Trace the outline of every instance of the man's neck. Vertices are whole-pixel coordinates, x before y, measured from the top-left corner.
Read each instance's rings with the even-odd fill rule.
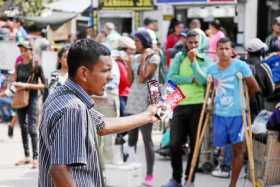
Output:
[[[231,58],[230,60],[226,60],[222,61],[219,62],[218,65],[221,69],[225,69],[230,65],[231,61]]]

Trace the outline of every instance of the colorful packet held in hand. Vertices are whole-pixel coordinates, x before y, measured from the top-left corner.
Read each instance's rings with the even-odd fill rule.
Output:
[[[149,99],[149,104],[159,104],[161,98],[160,85],[158,81],[154,80],[149,80],[151,81],[147,81],[147,84],[149,96],[148,95]],[[160,114],[161,110],[159,110],[155,116],[156,117],[160,120],[161,120]]]
[[[178,86],[173,82],[169,80],[167,83],[166,89],[166,93],[165,94],[162,98],[163,99],[165,103],[169,104],[171,107],[171,109],[174,109],[182,100],[186,98],[186,97]]]
[[[151,81],[147,81],[147,83],[149,94],[149,103],[152,104],[158,104],[160,100],[161,97],[160,86],[159,82],[155,80],[149,80]]]

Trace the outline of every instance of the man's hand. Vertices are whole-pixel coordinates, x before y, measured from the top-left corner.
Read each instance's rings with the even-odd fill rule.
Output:
[[[187,56],[188,54],[188,57],[192,63],[196,58],[197,56],[197,52],[196,49],[191,49],[193,50],[188,51]]]
[[[157,105],[151,105],[146,109],[145,114],[147,114],[150,119],[150,122],[153,123],[159,120],[160,120],[160,116],[158,114],[159,109],[160,111],[161,106]]]

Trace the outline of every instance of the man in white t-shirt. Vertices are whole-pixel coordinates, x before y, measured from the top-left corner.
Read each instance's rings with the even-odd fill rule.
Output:
[[[143,24],[144,22],[144,27],[139,28],[138,31],[143,31],[143,30],[147,31],[152,39],[153,48],[154,47],[156,46],[158,42],[157,41],[157,37],[155,32],[157,31],[157,20],[149,18],[145,18]]]

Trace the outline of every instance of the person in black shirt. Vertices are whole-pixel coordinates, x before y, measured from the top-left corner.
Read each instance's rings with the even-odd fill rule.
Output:
[[[16,162],[16,165],[20,165],[32,163],[32,168],[37,168],[38,162],[38,132],[36,124],[37,113],[38,91],[45,87],[45,79],[42,68],[41,66],[37,65],[33,62],[33,58],[31,45],[27,42],[23,42],[17,45],[23,48],[22,53],[23,60],[21,64],[16,65],[15,80],[14,84],[16,88],[25,89],[31,90],[30,91],[29,105],[23,108],[17,109],[17,114],[19,123],[21,130],[22,141],[25,155],[25,159]],[[32,149],[33,155],[32,160],[30,160],[29,139],[30,135],[32,145]]]

